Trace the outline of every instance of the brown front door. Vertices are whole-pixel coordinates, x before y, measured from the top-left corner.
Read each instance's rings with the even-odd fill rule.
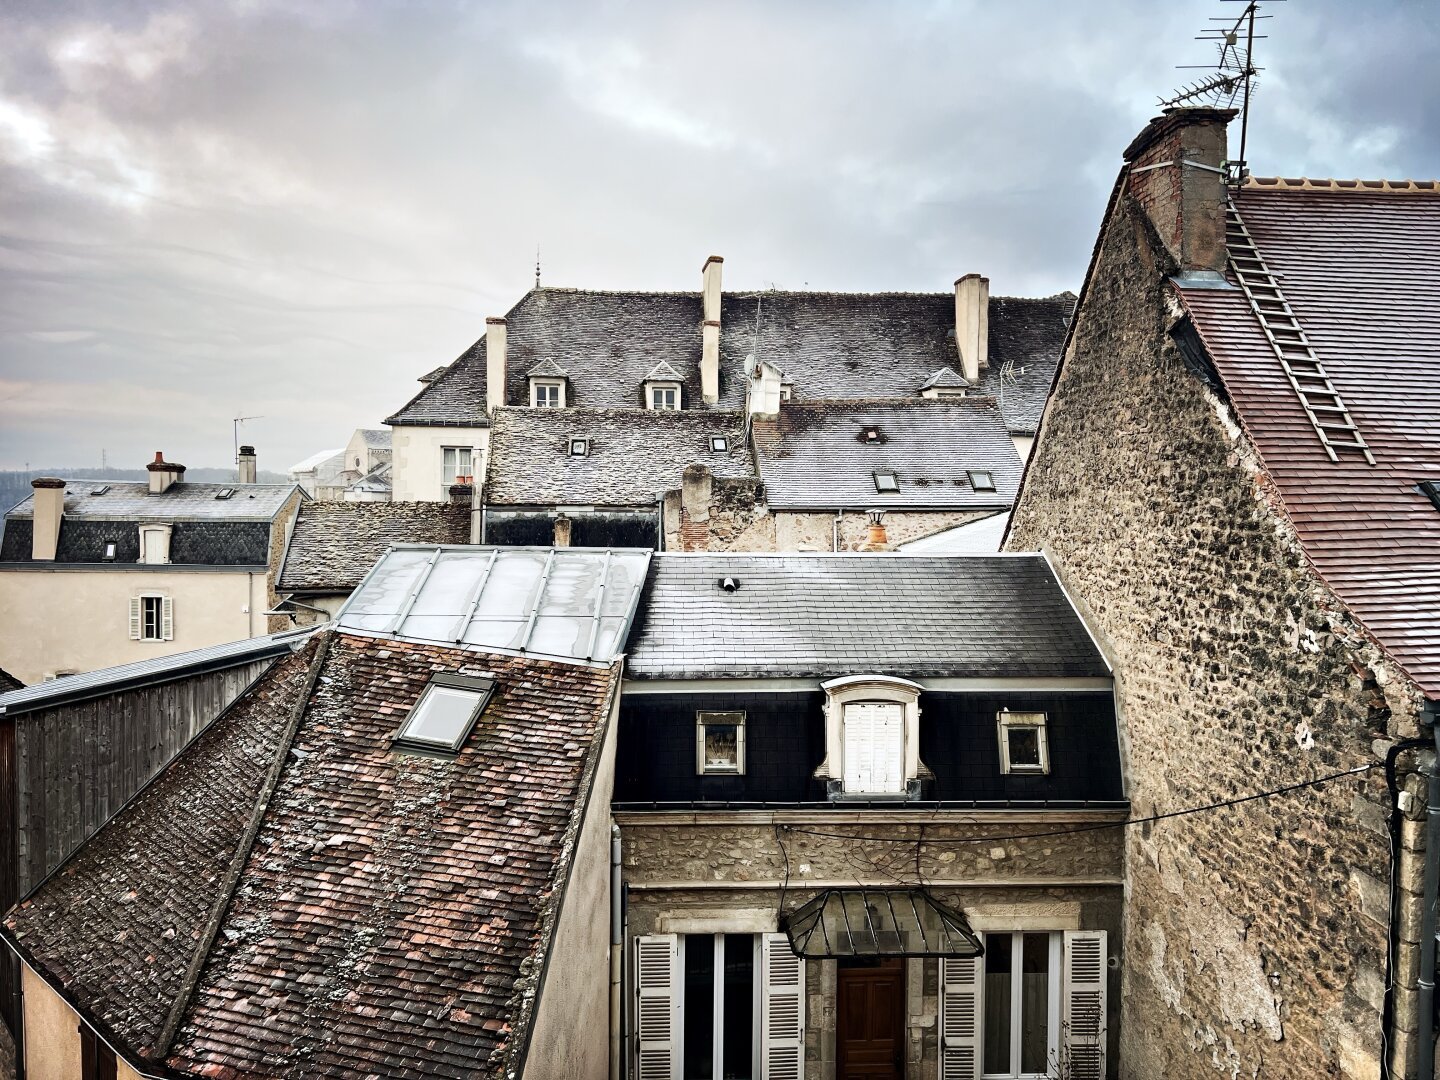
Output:
[[[905,985],[903,960],[896,958],[869,960],[839,960],[837,1002],[837,1080],[902,1080],[904,1073],[904,1017]]]

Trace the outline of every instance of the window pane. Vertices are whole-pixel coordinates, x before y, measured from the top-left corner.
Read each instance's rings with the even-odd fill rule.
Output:
[[[984,1033],[984,1071],[988,1073],[1008,1073],[1012,1071],[1010,1059],[1012,934],[985,934]]]
[[[1022,980],[1021,1072],[1044,1073],[1048,1066],[1048,1050],[1050,934],[1046,933],[1025,933],[1023,938]]]
[[[752,935],[729,934],[724,937],[723,1044],[723,1080],[751,1080],[753,1064],[754,990],[754,939]]]
[[[430,686],[401,731],[401,738],[432,743],[449,748],[454,745],[464,732],[481,698],[480,693],[448,687]]]
[[[713,1080],[714,1012],[714,974],[715,952],[713,935],[685,935],[685,946],[683,1016],[684,1050],[683,1075],[686,1080]]]
[[[1029,727],[1009,727],[1008,731],[1010,763],[1012,767],[1039,767],[1041,763],[1039,747],[1039,732],[1037,728]]]
[[[705,764],[707,769],[728,770],[738,770],[738,762],[737,729],[735,725],[708,724],[704,726],[705,748]]]

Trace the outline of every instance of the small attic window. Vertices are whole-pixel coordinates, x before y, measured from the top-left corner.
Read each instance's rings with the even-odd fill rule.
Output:
[[[117,554],[117,541],[105,541],[103,559],[105,561],[115,561]]]
[[[569,455],[572,457],[587,457],[589,453],[589,438],[581,437],[569,439]]]
[[[435,674],[392,741],[395,748],[426,753],[452,755],[457,753],[469,735],[492,694],[496,683],[491,679]]]
[[[110,489],[110,485],[101,485],[91,489],[89,493],[92,496],[101,496],[107,493]]]
[[[729,446],[727,436],[710,436],[710,448],[712,452],[719,453],[728,452]]]
[[[897,475],[893,472],[877,472],[873,474],[876,491],[880,493],[898,493],[899,488]]]
[[[223,488],[215,494],[214,498],[217,500],[226,500],[231,498],[235,494],[235,489],[227,487],[228,488]]]
[[[994,492],[996,489],[992,473],[988,471],[978,470],[969,470],[968,474],[972,489],[977,492]]]

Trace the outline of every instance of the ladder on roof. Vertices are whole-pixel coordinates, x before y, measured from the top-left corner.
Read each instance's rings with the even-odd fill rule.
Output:
[[[1274,276],[1265,262],[1232,201],[1228,201],[1226,213],[1226,242],[1230,265],[1257,318],[1330,460],[1339,461],[1338,452],[1359,452],[1370,466],[1375,464],[1375,459]]]

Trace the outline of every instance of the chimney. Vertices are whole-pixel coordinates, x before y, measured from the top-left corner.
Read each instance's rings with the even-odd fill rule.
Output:
[[[243,485],[252,485],[257,483],[257,461],[254,446],[243,445],[239,447],[238,458],[238,482]]]
[[[486,390],[487,410],[492,413],[496,407],[507,405],[507,320],[502,317],[488,317],[486,321]]]
[[[472,505],[474,496],[473,479],[470,475],[456,475],[454,482],[448,487],[448,500],[453,505]]]
[[[721,278],[723,258],[712,255],[706,261],[702,270],[702,349],[701,370],[702,400],[709,405],[719,401],[719,361],[721,304],[722,292]]]
[[[1225,226],[1227,162],[1226,126],[1237,110],[1198,107],[1169,109],[1150,122],[1123,153],[1129,165],[1127,191],[1144,208],[1181,271],[1223,272],[1226,265]]]
[[[571,546],[573,520],[562,514],[553,519],[553,546],[557,548],[567,548]]]
[[[146,466],[149,476],[149,495],[155,495],[162,494],[174,484],[181,480],[185,471],[185,466],[164,461],[162,452],[157,451],[154,460]]]
[[[963,378],[972,383],[978,382],[981,371],[988,369],[988,319],[989,279],[972,272],[955,281],[955,332],[957,349],[961,363]]]
[[[866,512],[869,523],[866,539],[859,549],[863,552],[872,552],[888,550],[888,537],[883,521],[886,511],[881,509],[873,509]]]
[[[66,482],[61,478],[41,477],[32,480],[33,497],[32,526],[32,560],[51,561],[55,559],[63,513]]]

